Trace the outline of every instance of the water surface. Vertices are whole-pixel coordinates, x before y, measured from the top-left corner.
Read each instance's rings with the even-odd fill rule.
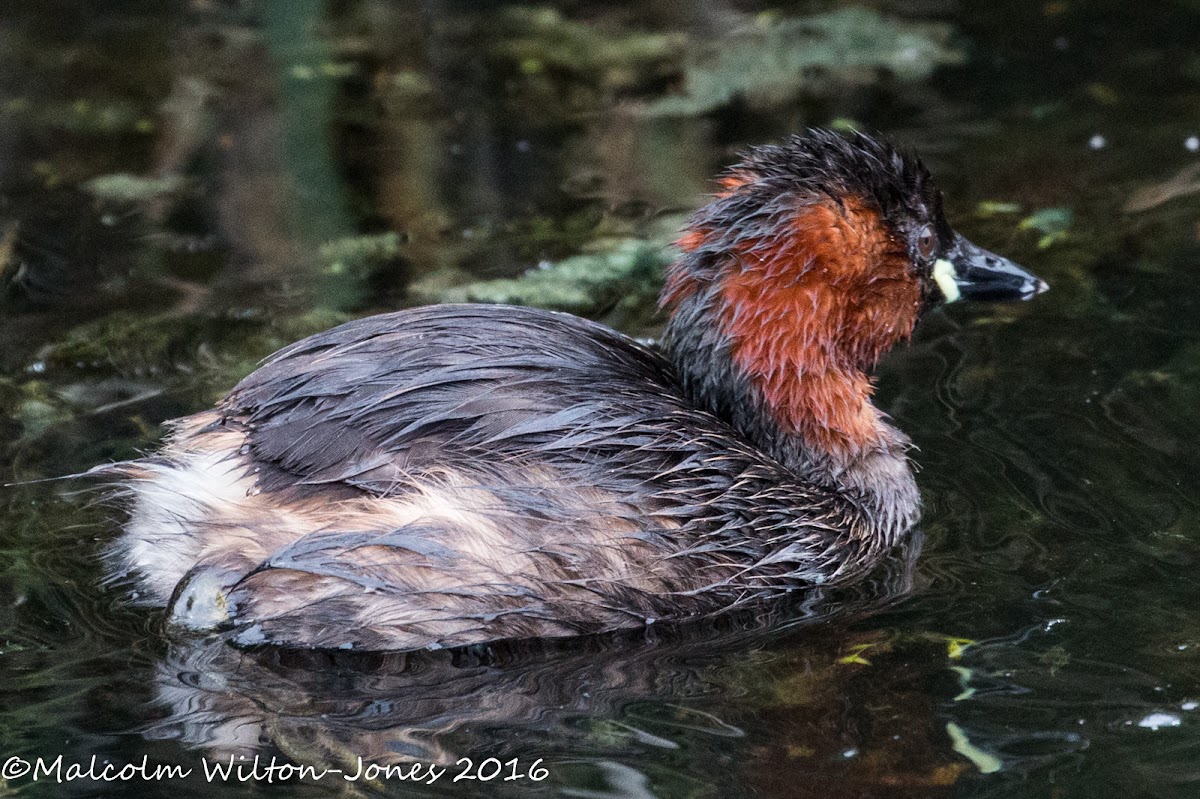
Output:
[[[23,483],[0,493],[0,757],[178,764],[197,772],[185,782],[0,782],[0,795],[331,795],[657,797],[1193,797],[1200,789],[1200,593],[1197,589],[1200,387],[1200,9],[1192,2],[793,3],[519,4],[350,0],[69,3],[42,0],[0,11],[0,435],[6,479],[27,481],[79,471],[154,446],[164,420],[208,406],[275,347],[353,316],[442,299],[501,298],[567,308],[644,336],[658,330],[652,302],[669,233],[741,147],[817,124],[876,129],[919,151],[948,195],[951,219],[967,236],[1028,266],[1055,287],[1031,304],[945,308],[880,369],[880,403],[919,446],[923,548],[847,598],[835,619],[808,625],[803,606],[696,628],[474,652],[381,657],[238,651],[211,641],[167,641],[158,614],[131,607],[123,591],[101,587],[103,545],[115,535],[114,515],[68,484]],[[338,779],[205,783],[199,760],[257,755],[353,772],[358,757],[542,764],[546,779],[471,781],[348,783]]]

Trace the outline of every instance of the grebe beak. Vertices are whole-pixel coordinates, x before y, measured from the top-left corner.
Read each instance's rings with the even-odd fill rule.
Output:
[[[1028,300],[1050,289],[1047,283],[1010,260],[979,247],[956,233],[955,243],[946,255],[934,263],[933,276],[947,303],[960,299],[988,301]]]

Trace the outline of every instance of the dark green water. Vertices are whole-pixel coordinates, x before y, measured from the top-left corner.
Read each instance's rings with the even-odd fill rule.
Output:
[[[857,596],[905,594],[870,615],[848,611],[814,626],[792,611],[709,627],[500,652],[485,662],[446,652],[387,658],[244,654],[220,645],[167,640],[158,617],[102,586],[100,556],[119,516],[61,482],[5,487],[0,498],[0,758],[177,764],[196,771],[188,780],[49,783],[10,773],[0,796],[332,796],[336,795],[654,797],[1192,797],[1200,794],[1200,259],[1200,14],[1195,2],[885,2],[864,6],[690,2],[518,6],[463,2],[27,2],[0,10],[0,433],[5,479],[22,481],[73,472],[153,446],[163,420],[207,406],[277,346],[348,317],[446,297],[506,295],[575,310],[639,334],[650,333],[661,240],[738,148],[811,125],[852,124],[881,131],[920,151],[946,193],[958,229],[1043,275],[1054,289],[1031,304],[939,310],[881,368],[879,401],[920,446],[924,552]],[[517,759],[522,774],[540,757],[546,780],[451,781],[459,766],[432,785],[313,780],[205,783],[200,759],[257,754],[321,768],[353,768],[357,757]],[[599,250],[565,285],[553,282],[563,258]],[[458,285],[520,275],[540,264],[541,283]],[[640,253],[631,266],[613,253],[616,240]]]

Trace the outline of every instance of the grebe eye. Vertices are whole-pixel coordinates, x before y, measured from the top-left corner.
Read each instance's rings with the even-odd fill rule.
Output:
[[[934,254],[937,243],[937,238],[932,226],[927,226],[922,229],[917,238],[916,245],[918,253],[922,259],[928,259]]]

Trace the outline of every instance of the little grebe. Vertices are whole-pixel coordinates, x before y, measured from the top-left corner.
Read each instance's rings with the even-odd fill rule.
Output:
[[[752,149],[721,180],[720,192],[690,219],[661,297],[670,314],[660,351],[580,317],[519,307],[455,305],[418,308],[356,320],[286,347],[233,389],[215,408],[175,421],[164,448],[153,457],[108,467],[132,497],[131,517],[114,551],[120,574],[133,575],[149,601],[168,606],[171,621],[192,629],[233,629],[235,641],[325,648],[410,649],[594,632],[716,613],[789,592],[859,579],[908,533],[918,516],[919,498],[908,460],[909,440],[872,405],[869,371],[890,347],[909,338],[921,312],[941,302],[963,299],[1027,299],[1047,289],[1041,279],[957,236],[943,217],[941,197],[921,163],[870,137],[819,132]]]

